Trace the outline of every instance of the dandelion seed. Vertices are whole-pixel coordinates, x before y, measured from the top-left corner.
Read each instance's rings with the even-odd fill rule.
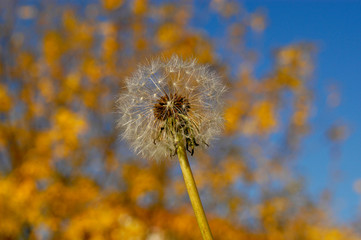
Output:
[[[142,66],[130,77],[126,79],[126,89],[118,99],[117,104],[120,115],[118,125],[122,130],[122,136],[128,141],[135,152],[145,158],[162,159],[175,154],[177,149],[177,141],[181,140],[189,152],[193,154],[197,146],[206,147],[212,139],[219,134],[223,126],[222,108],[223,104],[221,100],[224,93],[225,88],[217,74],[211,71],[208,67],[197,64],[195,60],[185,61],[176,56],[174,56],[164,63],[158,59],[150,62],[147,66]]]

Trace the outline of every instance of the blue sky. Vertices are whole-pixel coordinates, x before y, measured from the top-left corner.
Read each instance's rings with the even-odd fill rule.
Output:
[[[289,44],[305,41],[315,43],[317,49],[316,67],[314,76],[315,82],[315,108],[313,112],[311,122],[312,132],[303,142],[300,155],[296,166],[297,170],[306,175],[307,191],[315,198],[319,197],[323,189],[328,188],[333,194],[332,208],[338,222],[347,223],[360,214],[360,197],[353,189],[353,185],[356,180],[361,178],[361,130],[361,1],[245,1],[244,5],[247,10],[252,11],[260,8],[266,13],[268,25],[261,38],[256,39],[262,54],[258,70],[261,74],[269,65],[272,49]],[[332,122],[336,123],[347,124],[349,131],[349,136],[340,146],[334,147],[327,141],[326,132]],[[341,102],[339,106],[331,109],[326,102],[330,85],[336,85],[341,93]],[[332,160],[331,154],[334,150],[339,152],[339,157]],[[333,173],[336,169],[340,173],[336,180]]]

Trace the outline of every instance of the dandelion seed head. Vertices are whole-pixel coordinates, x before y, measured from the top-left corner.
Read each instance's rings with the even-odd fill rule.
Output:
[[[146,65],[140,66],[133,76],[126,79],[126,88],[120,95],[117,101],[117,107],[120,115],[118,125],[122,132],[122,137],[128,141],[132,149],[143,157],[154,159],[164,159],[175,153],[180,138],[192,154],[197,146],[203,147],[208,146],[209,142],[219,134],[223,127],[223,119],[222,112],[223,104],[222,97],[226,89],[218,75],[206,66],[197,64],[195,59],[186,61],[174,56],[166,61],[156,59],[151,61]]]

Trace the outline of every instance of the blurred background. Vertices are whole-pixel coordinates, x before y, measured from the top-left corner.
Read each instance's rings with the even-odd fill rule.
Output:
[[[219,0],[206,1],[88,0],[0,0],[0,239],[85,239],[145,239],[149,240],[201,238],[177,161],[153,162],[134,156],[115,128],[117,114],[114,102],[124,87],[125,78],[135,70],[138,64],[158,56],[168,57],[176,53],[184,58],[195,57],[199,63],[207,64],[220,73],[228,89],[225,112],[226,124],[224,134],[205,151],[196,153],[190,160],[212,231],[215,239],[284,240],[346,240],[361,239],[361,214],[360,210],[361,180],[360,146],[361,138],[361,82],[361,1],[241,1]]]

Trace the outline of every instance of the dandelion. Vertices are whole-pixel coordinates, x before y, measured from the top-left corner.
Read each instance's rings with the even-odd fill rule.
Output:
[[[154,60],[145,66],[140,66],[133,76],[126,79],[126,88],[118,99],[117,104],[120,114],[118,125],[122,130],[122,137],[127,140],[134,151],[143,157],[153,159],[163,159],[178,155],[184,178],[191,201],[194,210],[204,239],[212,239],[210,231],[187,158],[186,149],[192,156],[197,148],[208,146],[210,141],[219,134],[223,126],[222,106],[223,107],[222,97],[225,91],[225,87],[222,83],[218,75],[207,66],[197,64],[195,60],[185,61],[174,55],[169,61]]]
[[[119,98],[117,103],[120,114],[118,125],[122,130],[122,137],[128,141],[135,152],[145,158],[161,160],[175,154],[177,149],[177,141],[183,140],[188,151],[193,155],[195,148],[208,146],[209,142],[220,133],[223,123],[221,98],[225,89],[217,74],[205,66],[197,64],[195,60],[189,61],[184,61],[174,55],[168,62],[163,62],[159,59],[152,61],[146,66],[140,66],[133,76],[126,79],[126,88]]]

